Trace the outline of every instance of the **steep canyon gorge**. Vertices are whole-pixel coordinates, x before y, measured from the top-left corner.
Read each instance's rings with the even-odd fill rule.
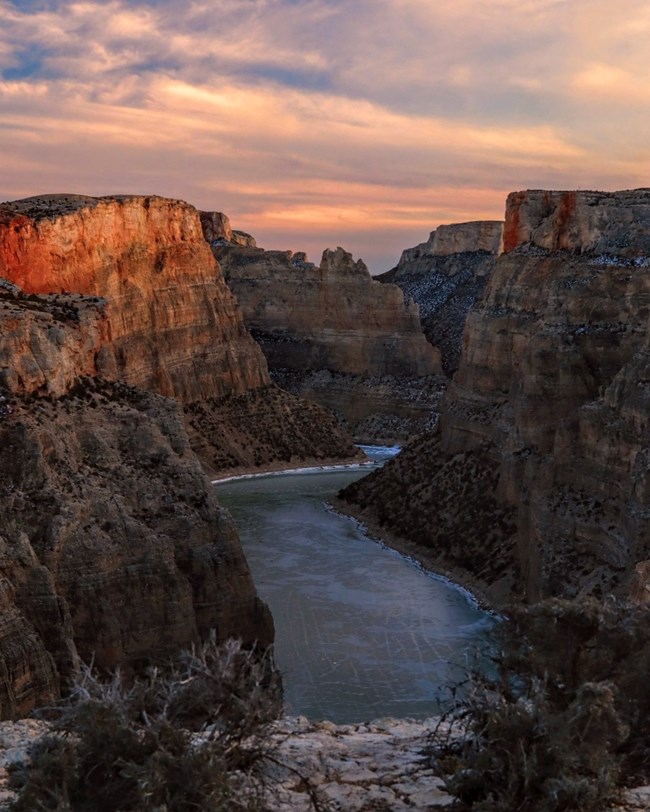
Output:
[[[621,193],[519,191],[508,198],[505,220],[441,226],[378,281],[345,250],[325,251],[318,266],[299,253],[262,250],[250,235],[232,230],[226,216],[158,197],[44,196],[0,205],[0,539],[3,549],[0,714],[10,718],[56,696],[80,661],[94,655],[98,664],[135,663],[198,639],[214,627],[221,639],[234,635],[265,644],[272,640],[272,620],[257,596],[231,519],[216,501],[205,472],[231,472],[351,459],[360,454],[325,405],[362,440],[412,438],[398,458],[345,490],[342,505],[390,540],[472,588],[494,606],[551,595],[622,594],[646,602],[650,572],[647,493],[650,265],[650,190]]]
[[[3,204],[0,208],[0,535],[3,551],[0,716],[13,717],[56,697],[82,659],[106,667],[162,657],[215,631],[220,641],[235,636],[266,647],[274,638],[270,612],[257,597],[232,519],[218,504],[195,451],[210,472],[352,458],[360,454],[327,411],[283,392],[270,381],[264,357],[244,326],[241,314],[202,235],[198,212],[186,203],[155,197],[92,198],[70,195],[51,195]]]

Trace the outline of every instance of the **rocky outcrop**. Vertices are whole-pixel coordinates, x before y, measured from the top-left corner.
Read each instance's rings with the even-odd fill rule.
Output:
[[[121,196],[98,198],[70,195],[49,195],[2,204],[0,211],[0,273],[29,294],[72,292],[105,299],[100,349],[89,360],[101,375],[179,399],[187,410],[195,404],[217,403],[228,397],[269,390],[270,382],[265,357],[246,329],[240,311],[204,239],[198,211],[184,202],[155,197]],[[335,441],[319,451],[354,456],[355,448],[332,423]],[[285,437],[295,458],[310,459],[314,446],[303,447],[300,435]],[[287,395],[275,421],[280,427],[287,411],[302,414],[302,404]],[[211,234],[232,234],[228,222],[212,218]],[[219,437],[206,437],[201,447],[219,446]],[[212,469],[225,454],[204,460]],[[265,449],[266,458],[273,460],[273,447]],[[232,465],[244,465],[244,459],[237,459]],[[251,436],[255,436],[255,426],[248,426]]]
[[[267,765],[265,803],[267,808],[293,812],[312,812],[314,807],[326,809],[333,805],[340,812],[355,812],[389,810],[393,812],[411,812],[416,809],[429,811],[454,809],[457,800],[448,793],[432,759],[426,757],[425,742],[434,734],[440,736],[450,728],[435,717],[420,721],[385,719],[354,725],[336,725],[327,721],[311,723],[303,717],[285,717],[276,722],[272,730],[274,762]],[[0,811],[9,812],[17,794],[8,785],[8,770],[29,768],[29,748],[50,732],[48,722],[26,718],[14,723],[0,722]],[[646,812],[650,805],[650,785],[622,790],[620,799],[606,812]]]
[[[419,305],[421,323],[426,337],[440,351],[443,371],[450,377],[458,367],[463,329],[468,311],[482,294],[496,258],[501,251],[503,223],[499,221],[478,221],[448,225],[442,225],[432,232],[427,242],[403,251],[398,266],[376,278],[380,281],[396,284]]]
[[[241,231],[233,230],[229,218],[224,214],[220,212],[200,212],[200,218],[204,236],[207,242],[212,246],[230,244],[238,245],[244,247],[257,247],[256,241],[251,235]]]
[[[22,397],[37,392],[44,395],[59,397],[66,393],[79,376],[94,375],[107,338],[108,324],[105,312],[105,301],[76,295],[23,296],[17,287],[0,285],[0,322],[2,326],[2,338],[0,342],[0,388]]]
[[[270,251],[228,242],[228,229],[212,227],[223,216],[216,213],[202,213],[204,232],[243,311],[247,326],[264,351],[272,377],[282,385],[290,381],[290,391],[331,408],[358,439],[368,439],[369,426],[376,426],[371,438],[379,439],[389,435],[400,439],[429,418],[437,403],[437,396],[430,400],[425,409],[400,395],[414,380],[440,372],[439,354],[425,340],[419,324],[417,307],[395,286],[379,284],[372,279],[364,263],[342,249],[324,252],[319,266],[310,263],[305,254],[288,251]],[[369,388],[378,395],[368,400]],[[344,382],[344,396],[340,397],[342,378]],[[404,386],[393,384],[394,379],[404,382]],[[377,388],[370,381],[379,381]]]
[[[221,640],[235,635],[250,643],[270,644],[273,634],[270,613],[257,597],[231,517],[217,505],[212,489],[188,443],[178,402],[122,384],[92,377],[96,372],[97,348],[106,325],[105,302],[77,296],[25,296],[12,287],[0,288],[0,356],[2,360],[0,408],[0,662],[0,717],[22,715],[37,704],[54,699],[82,658],[104,668],[161,656],[206,636],[212,628]]]
[[[650,256],[650,189],[637,189],[628,191],[610,193],[587,191],[524,191],[511,194],[506,203],[506,225],[503,238],[504,250],[511,251],[522,245],[530,245],[549,250],[565,250],[629,258]]]
[[[647,562],[650,558],[649,498],[647,485],[648,399],[645,382],[650,374],[648,315],[650,311],[650,224],[647,218],[648,189],[618,193],[516,193],[508,198],[504,245],[507,251],[496,263],[485,292],[467,318],[460,367],[444,400],[439,445],[431,465],[448,471],[438,496],[456,527],[468,511],[480,511],[490,502],[516,521],[495,521],[490,530],[480,524],[479,538],[467,535],[467,558],[461,568],[491,588],[507,579],[515,561],[515,576],[505,595],[535,600],[544,596],[619,593],[647,601]],[[385,509],[385,482],[405,476],[411,515],[429,509],[431,523],[439,522],[422,475],[398,473],[391,462],[364,491],[347,495],[373,518]],[[478,455],[489,477],[481,505],[467,504],[467,464]],[[443,564],[448,560],[449,535],[444,522],[428,534],[426,543]],[[485,574],[476,548],[482,541],[488,551],[512,551]],[[396,515],[383,517],[385,527],[402,536],[407,519]]]

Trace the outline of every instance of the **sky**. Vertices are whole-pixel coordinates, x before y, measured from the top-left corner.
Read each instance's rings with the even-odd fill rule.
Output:
[[[304,250],[316,261],[324,248],[340,245],[365,260],[374,274],[394,266],[403,248],[422,242],[439,223],[501,218],[509,191],[530,188],[616,190],[650,185],[650,2],[644,0],[445,0],[0,0],[0,201],[56,191],[94,195],[120,193],[155,194],[186,200],[201,209],[225,211],[235,228],[251,232],[265,248]]]

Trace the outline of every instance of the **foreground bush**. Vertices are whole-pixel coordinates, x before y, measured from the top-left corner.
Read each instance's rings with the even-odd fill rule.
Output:
[[[200,810],[260,810],[264,782],[261,769],[272,754],[268,726],[281,710],[279,679],[268,657],[262,659],[232,642],[220,648],[212,640],[198,651],[184,655],[179,663],[165,670],[151,669],[146,677],[126,681],[118,670],[106,681],[90,669],[85,669],[74,687],[70,701],[56,710],[52,734],[36,742],[30,752],[32,767],[13,774],[11,783],[20,793],[12,808],[16,812],[136,812],[186,812]]]
[[[495,679],[474,676],[469,694],[459,701],[448,717],[456,734],[450,737],[447,726],[442,724],[432,741],[432,753],[449,791],[477,812],[594,812],[608,808],[620,782],[642,783],[650,771],[650,609],[637,609],[623,604],[550,600],[533,607],[517,609],[501,627]]]

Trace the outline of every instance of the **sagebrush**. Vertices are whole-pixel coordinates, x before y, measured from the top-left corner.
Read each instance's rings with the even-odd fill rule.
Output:
[[[268,655],[247,651],[234,641],[218,647],[212,639],[199,649],[183,655],[178,662],[164,669],[151,668],[145,676],[127,679],[119,670],[104,678],[91,668],[83,668],[69,699],[53,712],[52,733],[34,744],[30,752],[31,766],[14,772],[10,784],[20,792],[11,809],[17,812],[186,812],[201,810],[261,810],[264,791],[264,767],[275,746],[268,729],[281,710],[281,683]]]
[[[474,674],[469,691],[458,702],[433,737],[431,750],[435,764],[449,791],[475,812],[595,812],[608,808],[622,782],[643,783],[650,773],[650,608],[639,608],[613,601],[603,603],[593,599],[577,602],[556,599],[513,610],[509,619],[501,625],[494,678]]]

